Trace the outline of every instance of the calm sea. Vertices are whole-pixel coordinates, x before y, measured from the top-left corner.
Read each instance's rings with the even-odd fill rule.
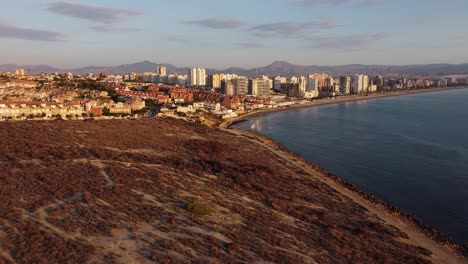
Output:
[[[347,181],[355,184],[365,191],[372,193],[399,207],[405,212],[413,214],[425,223],[440,230],[449,236],[462,243],[468,242],[468,89],[387,98],[300,109],[275,113],[252,118],[246,122],[238,124],[235,128],[253,130],[274,139],[289,149],[311,162],[329,170]]]

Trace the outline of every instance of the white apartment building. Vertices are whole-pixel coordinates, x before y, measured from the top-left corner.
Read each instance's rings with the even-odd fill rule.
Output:
[[[156,69],[156,73],[160,75],[167,75],[167,68],[164,66],[158,66]]]
[[[270,86],[269,79],[265,80],[266,79],[253,79],[249,81],[249,94],[256,96],[269,96],[270,94]]]
[[[190,85],[193,86],[206,86],[206,70],[202,68],[193,68],[189,70],[190,81]]]
[[[369,77],[365,75],[356,75],[354,76],[353,85],[353,93],[357,94],[363,92],[367,92],[369,87]]]

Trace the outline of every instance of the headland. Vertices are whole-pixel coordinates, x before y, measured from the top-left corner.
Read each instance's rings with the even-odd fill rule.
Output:
[[[395,214],[342,186],[321,171],[287,151],[272,141],[248,131],[225,130],[168,118],[158,118],[143,120],[24,122],[6,122],[0,124],[0,132],[9,139],[1,141],[0,166],[1,201],[0,216],[0,260],[7,263],[36,263],[45,260],[61,264],[72,259],[77,262],[111,263],[194,263],[260,262],[305,263],[467,263],[462,247],[451,244],[441,245]]]

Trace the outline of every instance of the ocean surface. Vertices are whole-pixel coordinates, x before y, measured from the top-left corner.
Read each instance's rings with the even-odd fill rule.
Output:
[[[437,229],[457,241],[464,243],[468,242],[468,89],[464,89],[353,102],[292,110],[251,118],[246,122],[238,124],[234,128],[256,131],[275,140],[312,163],[319,165],[349,182],[356,184],[363,190],[378,196],[420,219],[424,223]]]

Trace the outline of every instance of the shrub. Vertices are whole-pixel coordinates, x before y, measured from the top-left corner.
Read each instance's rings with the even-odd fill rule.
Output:
[[[185,209],[194,214],[202,216],[211,214],[212,213],[212,209],[205,205],[200,203],[195,202],[191,202],[191,203],[186,204]]]

